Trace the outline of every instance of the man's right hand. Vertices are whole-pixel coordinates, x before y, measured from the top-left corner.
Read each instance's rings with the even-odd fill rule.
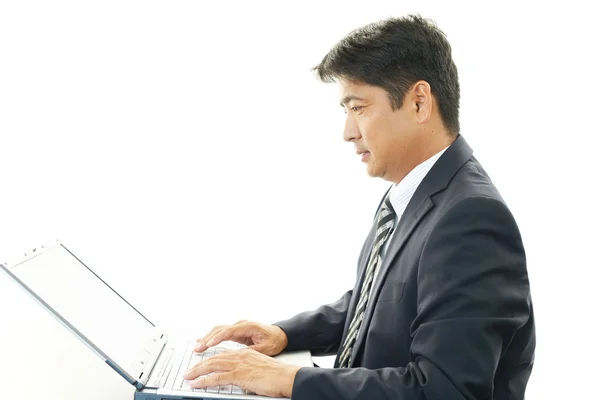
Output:
[[[263,354],[270,356],[274,356],[280,353],[286,348],[288,343],[287,336],[283,330],[277,326],[262,324],[243,320],[231,325],[227,325],[214,327],[208,334],[203,337],[197,339],[198,343],[194,349],[197,352],[202,352],[211,347],[215,346],[224,341],[233,341],[247,346]]]

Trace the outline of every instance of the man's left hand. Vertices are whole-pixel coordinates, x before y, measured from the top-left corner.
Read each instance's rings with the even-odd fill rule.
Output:
[[[228,385],[238,386],[248,391],[261,395],[273,397],[291,397],[294,380],[297,372],[301,367],[283,364],[252,349],[224,351],[223,352],[197,364],[185,373],[184,379],[193,380],[190,384],[193,388],[203,388]]]

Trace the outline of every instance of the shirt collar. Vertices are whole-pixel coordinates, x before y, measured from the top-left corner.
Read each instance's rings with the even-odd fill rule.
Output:
[[[436,162],[447,149],[450,146],[448,146],[420,164],[410,171],[401,182],[391,188],[389,196],[396,215],[397,222],[403,214],[409,202],[419,185]]]

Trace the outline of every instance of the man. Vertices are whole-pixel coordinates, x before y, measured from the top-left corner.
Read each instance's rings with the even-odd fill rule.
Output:
[[[459,87],[457,70],[451,56],[451,48],[444,34],[430,21],[415,15],[373,23],[353,32],[337,44],[315,69],[322,81],[338,81],[341,91],[341,105],[347,113],[343,139],[353,143],[371,175],[394,183],[381,202],[359,258],[356,286],[335,303],[270,326],[241,320],[235,325],[217,327],[198,341],[197,352],[227,339],[250,345],[248,349],[217,356],[192,368],[186,375],[194,388],[233,384],[258,394],[305,399],[523,399],[534,360],[535,332],[525,254],[519,230],[507,206],[459,132]],[[270,358],[283,350],[310,349],[314,355],[337,354],[334,369],[282,366]]]

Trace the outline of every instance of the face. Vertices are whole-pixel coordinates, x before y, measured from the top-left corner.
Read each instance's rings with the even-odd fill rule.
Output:
[[[408,92],[400,109],[392,110],[391,102],[386,91],[379,87],[354,82],[339,78],[341,104],[347,114],[344,129],[344,141],[353,142],[357,153],[366,164],[369,176],[380,177],[391,182],[397,183],[420,162],[423,152],[423,133],[429,119],[429,113],[425,111],[427,101],[431,101],[431,95],[420,91],[427,92],[429,85],[421,80],[426,87],[419,88],[419,82]]]

